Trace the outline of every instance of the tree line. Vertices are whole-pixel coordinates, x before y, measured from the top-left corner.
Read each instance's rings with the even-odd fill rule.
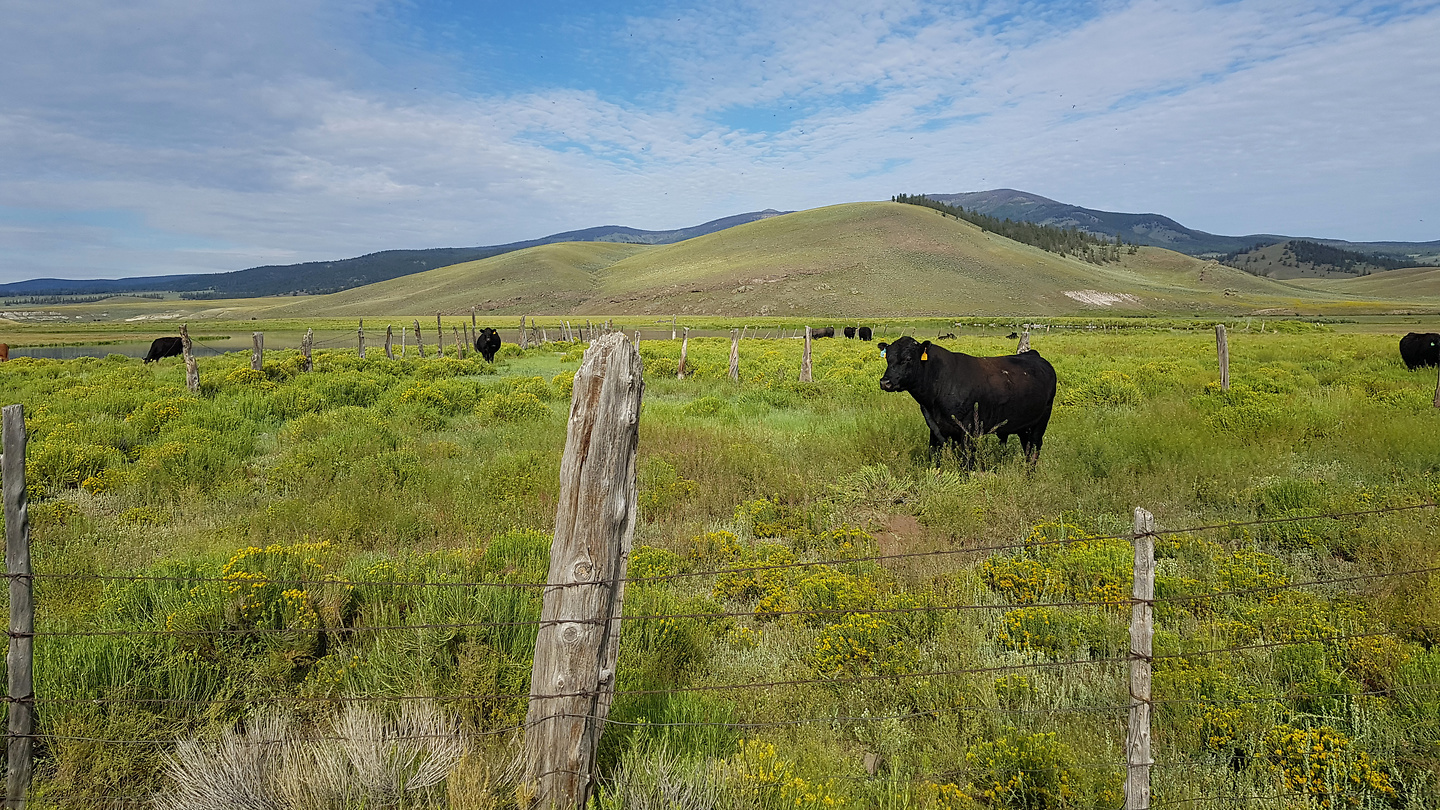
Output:
[[[1072,256],[1097,265],[1119,260],[1122,249],[1132,254],[1138,250],[1137,245],[1126,245],[1117,234],[1113,241],[1076,228],[1062,228],[1030,222],[999,218],[932,199],[922,195],[897,194],[891,198],[892,202],[924,206],[973,224],[986,231],[1063,256]]]

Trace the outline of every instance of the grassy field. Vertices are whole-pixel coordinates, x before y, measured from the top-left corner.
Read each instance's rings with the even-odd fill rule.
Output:
[[[602,807],[1116,807],[1124,769],[1126,627],[1130,566],[1129,513],[1141,505],[1167,530],[1268,519],[1295,520],[1163,535],[1158,581],[1154,795],[1198,807],[1439,807],[1440,574],[1390,575],[1440,566],[1435,509],[1330,519],[1318,516],[1432,502],[1440,489],[1440,425],[1433,373],[1406,373],[1390,336],[1291,321],[1231,335],[1231,390],[1218,389],[1212,332],[1131,323],[1127,330],[1053,330],[1031,340],[1059,371],[1060,394],[1038,469],[989,440],[978,472],[928,464],[925,427],[911,398],[877,390],[883,363],[872,343],[817,341],[814,384],[798,384],[798,341],[744,341],[739,385],[725,379],[728,339],[691,340],[689,380],[674,379],[678,343],[642,341],[647,384],[640,438],[640,511],[631,577],[680,575],[630,589],[622,642],[619,692],[602,747]],[[507,344],[494,366],[471,360],[357,358],[352,350],[322,352],[308,375],[293,351],[270,353],[262,374],[241,353],[202,359],[202,392],[189,395],[178,360],[19,360],[0,365],[0,401],[25,403],[38,619],[39,770],[32,807],[90,808],[155,795],[157,807],[218,807],[247,789],[276,807],[512,807],[520,796],[507,769],[524,715],[538,592],[456,585],[544,580],[570,388],[584,345],[555,344],[523,352]],[[973,327],[947,346],[980,355],[1014,351],[1002,328]],[[867,753],[884,757],[874,777],[862,766]]]

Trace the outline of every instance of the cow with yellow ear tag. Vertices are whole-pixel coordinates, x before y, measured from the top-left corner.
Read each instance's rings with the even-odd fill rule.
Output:
[[[1019,436],[1024,455],[1032,466],[1037,462],[1056,393],[1057,379],[1053,366],[1035,351],[997,357],[976,357],[948,350],[929,341],[919,342],[908,336],[878,346],[888,366],[878,385],[886,392],[908,391],[919,405],[930,432],[930,450],[937,466],[945,443],[956,442],[967,469],[974,467],[975,442],[980,436],[995,432],[1003,445],[1011,434]]]

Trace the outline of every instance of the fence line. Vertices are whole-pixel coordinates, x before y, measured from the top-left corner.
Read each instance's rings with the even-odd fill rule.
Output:
[[[877,563],[930,557],[1015,551],[1114,540],[1130,540],[1132,533],[1115,534],[1019,542],[1006,544],[879,555],[866,555],[820,560],[733,567],[639,577],[627,577],[622,580],[628,584],[644,584],[691,578],[826,566],[832,567],[865,562]],[[274,578],[246,577],[243,581],[248,584],[318,584],[346,586],[439,587],[478,587],[512,589],[550,589],[602,584],[594,579],[562,583],[528,582],[472,582],[376,581],[302,578]],[[1156,529],[1155,536],[1195,533],[1260,525],[1276,525],[1328,519],[1333,520],[1435,508],[1435,501],[1349,512],[1231,522],[1178,529]],[[212,582],[233,583],[240,581],[232,577],[216,576],[103,575],[86,572],[34,573],[35,579],[85,579],[101,581],[161,581],[195,583]],[[1156,597],[1155,602],[1207,598],[1231,592],[1199,594],[1171,597]],[[1338,578],[1332,581],[1339,582],[1355,578],[1391,576],[1382,574]],[[1129,605],[1131,600],[1121,598],[1105,604]],[[1393,574],[1423,573],[1435,570],[1427,568]],[[1282,589],[1288,586],[1265,586],[1259,589]]]

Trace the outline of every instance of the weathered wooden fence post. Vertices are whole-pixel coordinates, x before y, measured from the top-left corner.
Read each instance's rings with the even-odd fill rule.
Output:
[[[191,339],[188,334],[187,324],[182,324],[180,328],[180,335],[182,343],[182,350],[186,371],[187,388],[193,393],[199,393],[199,375],[197,363],[192,351]]]
[[[804,346],[799,377],[799,382],[812,382],[812,336],[811,327],[807,325],[805,328],[804,341]]]
[[[6,808],[24,808],[31,780],[34,718],[33,669],[33,636],[34,614],[27,499],[25,490],[26,434],[22,404],[3,406],[3,455],[0,459],[0,475],[5,523],[7,571],[9,578],[10,620],[7,662],[8,672],[8,718]]]
[[[1223,324],[1216,324],[1216,332],[1217,350],[1221,389],[1228,391],[1229,385],[1228,352],[1228,343],[1226,330]]]
[[[526,776],[540,808],[584,808],[594,785],[595,755],[613,698],[627,560],[632,545],[637,505],[636,458],[644,366],[637,349],[621,334],[601,338],[588,348],[575,377],[566,446],[562,459],[555,530],[535,652],[526,733]]]
[[[1025,331],[1020,335],[1019,342],[1017,347],[1016,354],[1022,354],[1031,350],[1029,340],[1029,331]]]
[[[477,325],[476,318],[476,306],[471,306],[471,324],[470,326],[472,334],[476,329]]]
[[[634,334],[634,343],[637,347],[641,339],[641,332],[637,329]]]
[[[263,362],[264,340],[262,332],[254,332],[252,335],[252,349],[251,368],[256,371],[261,371],[263,368]]]
[[[1437,387],[1436,392],[1433,403],[1434,407],[1440,408],[1440,374],[1437,374]]]
[[[437,322],[437,356],[443,358],[444,356],[444,342],[443,327],[441,321],[441,313],[438,311],[436,316]]]
[[[313,371],[312,351],[313,345],[313,329],[307,328],[307,332],[302,339],[301,350],[303,358],[302,369],[303,372],[309,372]]]
[[[365,359],[365,345],[363,325],[363,319],[360,319],[357,332],[358,346],[358,355],[361,359]]]
[[[1132,617],[1130,628],[1130,705],[1126,749],[1127,755],[1126,810],[1147,810],[1150,806],[1150,784],[1151,748],[1150,744],[1154,575],[1156,568],[1154,552],[1154,517],[1147,511],[1137,507],[1134,511],[1134,569]]]
[[[677,372],[677,379],[681,380],[685,379],[685,369],[688,350],[688,332],[689,328],[685,326]],[[1440,393],[1437,393],[1437,397],[1440,397]]]
[[[409,329],[402,324],[402,334],[401,357],[403,360],[406,356],[407,342],[407,329]]]
[[[677,339],[677,333],[676,316],[672,316],[672,341]]]
[[[522,315],[520,323],[519,339],[518,342],[521,349],[523,350],[528,348],[528,344],[526,328],[526,316]]]
[[[414,322],[416,334],[417,350],[419,357],[423,359],[425,356],[425,352],[423,346],[423,341],[422,334],[418,319],[415,319]]]
[[[394,360],[395,358],[393,351],[393,328],[391,325],[387,325],[384,349],[387,359]]]
[[[457,327],[452,326],[452,332],[456,348],[457,355],[457,359],[464,359],[464,345]]]
[[[732,328],[731,333],[732,342],[729,363],[729,369],[728,373],[731,380],[738,382],[738,345],[739,339],[738,330]]]

